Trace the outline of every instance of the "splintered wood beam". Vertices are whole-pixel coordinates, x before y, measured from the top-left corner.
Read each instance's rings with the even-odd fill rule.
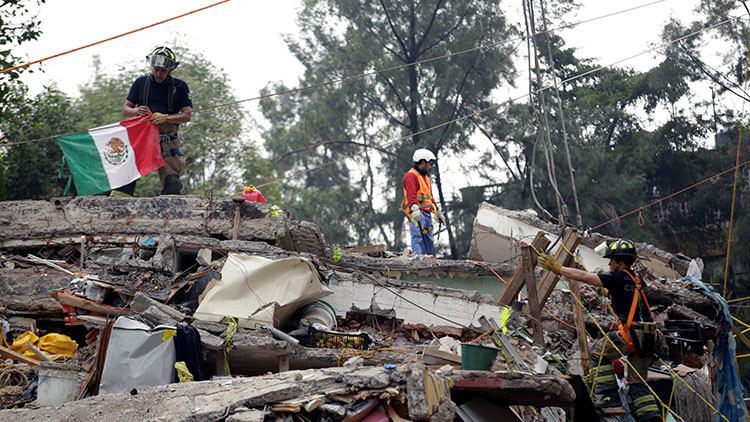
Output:
[[[531,321],[534,333],[534,344],[544,348],[544,338],[541,321],[540,307],[537,296],[536,279],[534,273],[534,269],[535,263],[532,262],[532,258],[531,247],[527,245],[521,248],[525,282],[527,290],[530,313],[532,317]]]
[[[575,258],[569,251],[574,253],[581,240],[581,236],[575,228],[569,228],[563,238],[561,245],[553,255],[553,258],[564,266],[571,266]],[[540,279],[538,286],[539,307],[543,307],[556,285],[558,280],[558,276],[550,271],[545,271]]]
[[[510,306],[517,297],[524,285],[524,277],[523,262],[518,264],[506,286],[496,300],[497,303],[501,305]],[[545,237],[545,232],[539,231],[532,242],[532,244],[536,250],[546,250],[550,243],[550,240]],[[531,253],[532,265],[532,269],[536,264],[536,253]]]
[[[0,356],[11,359],[16,360],[21,363],[26,363],[33,366],[39,365],[40,361],[26,356],[6,347],[0,346]]]
[[[589,374],[590,370],[590,359],[584,318],[580,300],[580,289],[578,281],[570,279],[568,280],[571,294],[575,296],[571,302],[572,309],[576,328],[583,372],[584,376]]]

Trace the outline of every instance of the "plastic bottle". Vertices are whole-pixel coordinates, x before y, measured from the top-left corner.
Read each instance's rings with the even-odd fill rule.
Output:
[[[250,202],[254,202],[267,203],[260,191],[253,186],[245,187],[242,196],[244,199]]]

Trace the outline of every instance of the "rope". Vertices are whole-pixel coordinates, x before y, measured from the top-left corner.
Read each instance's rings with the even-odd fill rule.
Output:
[[[657,359],[662,365],[666,367],[673,376],[673,380],[677,377],[681,381],[693,392],[718,415],[728,422],[732,422],[722,414],[707,400],[675,372],[660,358]],[[612,315],[616,317],[616,313],[609,302],[606,302],[609,310]],[[664,403],[648,385],[646,384],[654,396],[664,405]],[[680,416],[665,405],[666,409],[673,413],[676,417]],[[636,370],[635,373],[644,383],[646,382]],[[613,341],[607,336],[607,338],[612,345],[616,348]],[[629,362],[628,364],[632,369],[633,367]],[[620,352],[620,353],[624,358],[626,356]],[[597,326],[600,325],[594,321]],[[594,317],[589,314],[593,318]]]
[[[0,368],[0,389],[9,386],[26,386],[28,383],[28,378],[24,372],[20,370],[13,366],[9,366]]]
[[[224,358],[224,375],[230,375],[230,370],[228,360],[228,354],[231,350],[233,345],[233,337],[237,330],[238,326],[238,322],[237,318],[229,316],[223,316],[219,322],[222,323],[227,323],[226,336],[223,346]]]
[[[2,70],[0,72],[2,74],[23,68],[55,58],[75,52],[125,36],[171,21],[199,12],[230,1],[231,0],[223,0],[216,3],[170,18],[133,30],[82,46],[66,51],[59,53],[40,59],[20,65]]]
[[[623,358],[627,358],[627,356],[621,352],[594,317],[585,307],[579,298],[575,295],[570,295],[575,298],[576,302],[587,314],[591,320],[614,349],[618,351]],[[638,371],[636,371],[633,365],[625,359],[625,361],[628,365],[649,390],[652,394],[662,405],[666,409],[676,417],[681,420],[682,418],[668,406],[648,384]],[[718,415],[728,422],[731,422],[700,394],[696,391],[680,377],[659,357],[659,362],[666,366],[670,372],[688,386],[688,388],[692,391]],[[606,301],[605,301],[612,315],[616,315],[611,305]],[[570,289],[564,278],[560,278],[560,279],[570,291]]]
[[[732,236],[734,215],[739,168],[740,150],[742,139],[743,128],[740,124],[737,147],[736,160],[732,198],[728,236],[728,241],[725,266],[725,270],[723,284],[723,291],[722,296],[726,296],[728,274],[729,270],[730,255],[732,242]],[[743,90],[747,91],[748,73],[748,66],[750,63],[750,40],[748,43],[748,49],[746,57],[744,76]],[[744,112],[745,101],[743,100],[741,114]]]
[[[505,285],[509,284],[486,263],[479,261],[471,260],[467,260],[467,261],[483,265],[490,269],[490,271],[502,281]],[[547,312],[552,318],[574,330],[577,328],[573,326],[551,313],[548,308],[544,307],[543,310]],[[521,293],[522,296],[528,299],[528,296]]]
[[[750,163],[750,160],[744,162],[723,171],[698,182],[694,184],[648,204],[638,208],[593,227],[588,230],[592,231],[628,216],[637,212],[639,212],[646,208],[650,207],[665,200],[678,195],[696,187],[704,183],[712,180],[736,169],[738,169]]]
[[[457,52],[418,61],[412,63],[395,66],[336,79],[331,81],[323,82],[292,89],[284,90],[240,100],[229,102],[192,110],[193,114],[218,108],[235,105],[246,102],[299,92],[324,86],[328,86],[382,73],[388,72],[455,56],[497,46],[508,43],[525,40],[525,36],[515,38],[482,46],[475,47]],[[627,9],[593,18],[554,28],[534,34],[534,36],[541,35],[553,31],[567,28],[628,12],[663,2],[667,0],[660,0]],[[58,135],[11,143],[0,144],[6,146],[12,146],[53,139],[57,137],[74,135],[87,132],[81,131],[64,135]],[[509,101],[510,102],[523,98],[532,94],[528,94]],[[369,148],[378,148],[376,145]],[[433,129],[440,127],[440,125],[432,128]]]

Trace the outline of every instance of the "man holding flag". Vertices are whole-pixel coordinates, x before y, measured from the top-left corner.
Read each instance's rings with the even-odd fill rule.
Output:
[[[177,135],[179,124],[190,122],[192,107],[189,89],[185,82],[170,76],[171,71],[178,65],[173,52],[168,47],[157,47],[147,58],[153,69],[152,74],[137,79],[132,86],[123,107],[123,115],[133,118],[121,122],[70,135],[58,137],[56,141],[61,148],[74,180],[78,196],[93,195],[111,190],[110,196],[133,196],[136,180],[158,168],[162,190],[160,194],[180,194],[182,185],[178,177],[185,167],[185,159],[180,149],[180,141]]]
[[[185,167],[185,158],[180,148],[181,144],[178,134],[179,125],[191,121],[192,101],[187,83],[170,75],[179,64],[173,51],[167,47],[161,46],[154,49],[146,58],[153,70],[151,74],[140,77],[133,83],[123,106],[123,116],[128,117],[148,116],[152,113],[151,119],[158,127],[164,165],[158,169],[162,195],[180,194],[182,187],[180,176]],[[111,191],[111,196],[132,196],[135,189],[136,180]]]

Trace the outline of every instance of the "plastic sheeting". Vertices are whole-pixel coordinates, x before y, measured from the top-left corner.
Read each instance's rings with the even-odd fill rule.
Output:
[[[221,272],[222,279],[208,292],[198,307],[194,315],[197,320],[218,321],[224,316],[237,317],[239,327],[256,328],[256,324],[278,327],[288,320],[297,309],[304,305],[334,293],[320,279],[316,268],[308,260],[297,258],[288,258],[275,260],[254,256],[230,253]]]
[[[717,303],[721,305],[721,313],[719,317],[719,328],[717,342],[714,348],[714,359],[717,369],[717,379],[719,396],[718,409],[721,414],[732,422],[746,421],[747,417],[747,410],[743,398],[743,388],[737,372],[736,351],[736,343],[731,330],[732,321],[728,305],[725,299],[711,288],[693,277],[687,276],[681,281],[690,281],[698,286]],[[716,415],[716,422],[724,420],[720,415]]]
[[[147,325],[127,317],[119,317],[113,326],[109,342],[100,385],[100,393],[104,394],[120,392],[126,392],[138,387],[164,385],[174,382],[174,368],[176,353],[174,341],[175,327],[161,326],[152,329]]]

